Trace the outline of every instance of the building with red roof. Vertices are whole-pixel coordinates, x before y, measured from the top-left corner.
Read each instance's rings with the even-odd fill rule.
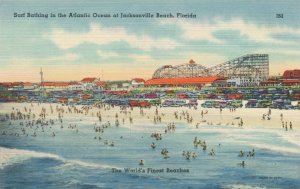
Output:
[[[83,83],[93,83],[97,81],[98,79],[94,77],[88,77],[84,78],[80,81]]]
[[[71,90],[79,91],[83,90],[83,86],[80,82],[72,81],[73,82],[69,82],[68,89]]]
[[[296,69],[294,70],[287,70],[283,73],[282,78],[271,78],[265,81],[263,81],[261,82],[261,86],[291,86],[300,85],[300,70]]]
[[[4,83],[0,83],[0,87],[1,86],[8,89],[8,88],[12,87],[12,83],[10,82],[2,82]]]
[[[282,80],[282,84],[285,86],[289,86],[300,85],[300,79],[288,79],[286,80]]]
[[[23,82],[23,86],[24,90],[31,90],[35,89],[35,85],[34,84],[29,82],[25,82],[24,84]]]
[[[96,82],[100,81],[101,80],[95,77],[85,77],[87,78],[83,78],[81,81],[82,85],[83,85],[83,89],[86,90],[95,90],[93,89],[97,88]]]
[[[145,80],[141,78],[135,78],[131,80],[131,88],[133,88],[144,87],[145,83]]]
[[[134,81],[138,83],[145,83],[145,80],[141,78],[135,78],[131,80]]]
[[[148,80],[145,82],[145,86],[178,86],[195,85],[204,85],[208,84],[209,85],[214,84],[212,83],[221,77],[214,76],[210,76],[208,77],[200,77],[182,78],[157,78]]]
[[[298,69],[294,69],[296,70],[286,70],[283,75],[283,79],[300,79],[300,70]]]
[[[99,82],[95,82],[96,88],[96,89],[101,90],[103,90],[106,86],[106,82],[102,81],[97,81]]]
[[[45,82],[44,81],[43,86],[45,89],[54,90],[67,90],[69,85],[69,82]]]

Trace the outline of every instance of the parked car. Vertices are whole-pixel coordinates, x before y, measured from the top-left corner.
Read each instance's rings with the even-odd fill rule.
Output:
[[[230,102],[230,106],[234,108],[238,108],[239,106],[239,108],[243,107],[243,105],[242,100],[234,100]]]
[[[161,100],[159,99],[152,99],[148,101],[150,102],[149,103],[154,106],[161,105]]]
[[[256,108],[258,105],[258,100],[256,99],[249,99],[245,106],[247,108]]]
[[[187,105],[190,106],[198,106],[198,103],[196,99],[190,99]]]
[[[206,101],[200,105],[202,106],[200,107],[207,108],[213,108],[215,103],[214,101]]]
[[[257,107],[260,108],[266,108],[271,107],[272,103],[272,101],[268,100],[259,100],[258,103]]]

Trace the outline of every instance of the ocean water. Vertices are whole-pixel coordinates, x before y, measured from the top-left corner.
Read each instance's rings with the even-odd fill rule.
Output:
[[[281,129],[253,128],[249,129],[230,126],[202,126],[198,129],[191,127],[185,123],[176,123],[176,131],[164,134],[164,129],[168,123],[154,124],[150,122],[127,124],[117,127],[113,124],[101,133],[94,133],[94,124],[98,119],[93,117],[64,116],[64,129],[57,123],[43,131],[39,128],[26,129],[30,136],[22,135],[19,121],[12,121],[11,126],[8,121],[0,121],[0,188],[21,188],[26,189],[41,188],[45,189],[49,188],[123,188],[225,188],[300,188],[300,130],[286,131]],[[199,139],[205,140],[208,146],[206,151],[194,147],[193,142],[195,136]],[[182,150],[194,152],[199,156],[195,159],[186,160],[182,155]],[[255,149],[255,157],[238,157],[240,149],[247,152]],[[162,132],[162,140],[157,141],[149,135],[154,132]],[[160,152],[162,148],[168,148],[170,158],[164,159]],[[69,124],[77,124],[78,130],[68,128]],[[212,148],[216,152],[215,156],[207,155]],[[155,150],[150,147],[153,141],[157,146]],[[104,144],[106,139],[109,145],[113,141],[114,147]],[[144,160],[144,166],[139,165],[140,160]],[[245,167],[238,165],[245,160]],[[35,130],[37,137],[31,136]],[[7,135],[1,135],[4,130]],[[16,131],[21,136],[15,136]],[[56,137],[51,136],[53,131]],[[129,168],[132,171],[126,172]]]

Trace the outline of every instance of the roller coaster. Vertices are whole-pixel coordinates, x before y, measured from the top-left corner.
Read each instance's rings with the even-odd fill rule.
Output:
[[[264,80],[268,78],[269,74],[269,59],[268,54],[248,54],[223,63],[215,66],[210,67],[206,67],[202,65],[198,64],[191,60],[187,63],[180,65],[174,66],[170,65],[166,65],[159,68],[155,71],[152,77],[153,79],[160,78],[179,78],[177,77],[184,78],[199,77],[218,76],[228,78],[255,78],[259,80]]]

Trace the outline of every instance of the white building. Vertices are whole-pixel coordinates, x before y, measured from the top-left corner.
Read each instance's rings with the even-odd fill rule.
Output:
[[[140,78],[135,78],[131,80],[131,88],[133,88],[144,87],[145,81],[144,79]]]
[[[262,78],[256,77],[236,77],[234,78],[227,79],[228,86],[247,87],[245,86],[258,86],[262,80],[260,79]]]
[[[94,90],[97,86],[96,87],[96,82],[100,81],[100,80],[94,77],[90,78],[88,77],[83,79],[82,78],[81,83],[83,87],[83,90]]]
[[[94,89],[97,90],[103,90],[105,88],[106,84],[104,81],[99,81],[95,82],[95,84]]]
[[[78,82],[70,82],[68,88],[68,90],[84,90],[84,88],[82,84]]]

